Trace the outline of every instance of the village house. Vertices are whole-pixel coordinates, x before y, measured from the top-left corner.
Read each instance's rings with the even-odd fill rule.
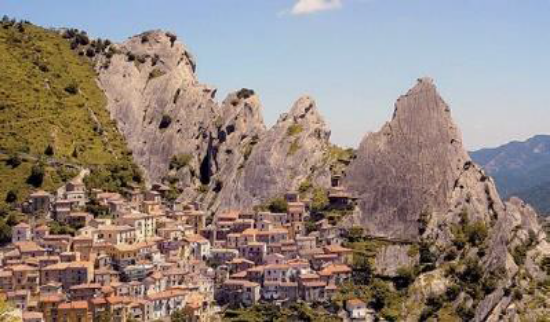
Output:
[[[41,270],[40,281],[42,285],[52,282],[57,282],[62,284],[64,290],[68,290],[73,286],[92,282],[93,278],[93,263],[89,262],[70,262],[66,263],[61,263],[48,266]]]

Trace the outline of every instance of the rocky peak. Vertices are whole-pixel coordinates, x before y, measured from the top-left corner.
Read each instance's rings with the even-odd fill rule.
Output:
[[[229,94],[227,98],[223,102],[220,110],[222,129],[227,135],[236,131],[241,132],[261,132],[265,130],[265,127],[261,110],[261,103],[258,96],[252,90],[246,89],[241,89],[240,91]],[[250,134],[257,134],[255,133],[247,133]]]
[[[305,180],[311,179],[316,184],[328,186],[330,179],[330,173],[327,167],[322,167],[326,158],[325,154],[329,145],[330,131],[317,109],[314,101],[308,97],[301,97],[293,106],[289,112],[282,115],[274,126],[262,135],[259,141],[247,147],[244,162],[231,189],[223,190],[220,194],[220,209],[251,209],[254,205],[264,202],[273,197],[280,196],[290,189],[295,189]]]
[[[122,47],[136,56],[136,59],[143,58],[151,58],[155,66],[162,69],[171,70],[175,68],[183,68],[188,74],[195,74],[196,63],[192,55],[183,44],[177,40],[177,36],[169,32],[160,30],[150,31],[131,37],[124,43]]]
[[[424,78],[396,102],[394,117],[378,132],[367,135],[361,144],[356,157],[348,169],[344,184],[359,197],[360,223],[371,236],[385,237],[392,245],[382,247],[375,258],[375,270],[378,274],[394,277],[399,268],[415,265],[425,267],[412,286],[405,307],[424,302],[430,297],[441,296],[451,284],[465,290],[454,300],[453,307],[461,306],[471,312],[470,321],[518,321],[520,313],[528,320],[536,320],[536,316],[548,315],[546,309],[526,311],[527,304],[541,294],[531,289],[532,294],[521,299],[511,297],[511,291],[521,292],[545,278],[537,265],[550,251],[545,234],[538,223],[536,213],[518,198],[504,203],[498,194],[494,181],[472,162],[463,147],[460,133],[452,120],[449,108],[438,94],[433,81]],[[467,266],[473,267],[473,263],[478,266],[480,274],[473,282],[465,283],[460,278]],[[403,321],[418,321],[420,309],[403,312]],[[423,249],[418,258],[403,241],[414,243]],[[443,268],[449,265],[459,267],[459,273],[445,275]],[[479,284],[491,286],[480,290]]]
[[[393,119],[378,132],[368,135],[362,142],[357,153],[357,158],[350,166],[345,181],[346,185],[360,197],[360,207],[363,213],[363,222],[373,234],[398,239],[414,239],[418,234],[418,219],[421,213],[428,209],[437,212],[445,212],[447,203],[462,168],[469,158],[462,145],[461,134],[452,120],[449,107],[440,96],[432,80],[428,78],[423,78],[405,95],[400,97],[396,103]]]
[[[175,35],[160,31],[152,31],[133,37],[118,45],[114,55],[98,63],[99,83],[105,92],[108,100],[108,107],[119,128],[125,137],[137,163],[144,169],[148,179],[152,183],[161,181],[170,171],[170,162],[173,157],[191,154],[192,158],[185,168],[171,176],[180,178],[182,186],[194,186],[198,181],[207,182],[211,173],[210,164],[204,161],[208,154],[214,122],[218,117],[218,106],[214,100],[215,90],[198,82],[194,73],[195,63],[185,46],[178,41]]]

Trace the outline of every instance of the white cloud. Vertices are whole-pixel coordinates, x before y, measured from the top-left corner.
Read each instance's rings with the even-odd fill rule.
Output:
[[[291,14],[296,15],[304,15],[313,13],[321,11],[333,10],[338,9],[342,7],[342,0],[299,0],[293,7],[290,12]]]

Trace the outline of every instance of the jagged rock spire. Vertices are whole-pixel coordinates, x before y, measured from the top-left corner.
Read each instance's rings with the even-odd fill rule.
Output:
[[[248,154],[240,172],[231,188],[220,193],[220,209],[250,209],[254,206],[276,196],[280,196],[291,189],[295,189],[307,178],[311,176],[314,181],[328,185],[330,178],[329,170],[325,168],[320,168],[316,171],[311,170],[322,164],[329,144],[330,131],[319,112],[313,99],[305,96],[297,100],[289,112],[282,115],[274,126],[266,132],[254,146],[249,146]]]
[[[449,107],[440,96],[432,80],[427,77],[418,80],[416,85],[397,101],[393,118],[379,132],[368,135],[362,142],[357,153],[357,158],[348,169],[345,184],[358,195],[362,214],[362,222],[372,234],[400,239],[414,239],[418,234],[418,218],[423,211],[443,211],[448,208],[448,201],[459,173],[469,158],[462,144],[461,134],[452,120]]]

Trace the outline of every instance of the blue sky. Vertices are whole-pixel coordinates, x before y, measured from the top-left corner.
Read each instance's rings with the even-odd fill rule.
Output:
[[[130,36],[151,29],[164,29],[174,31],[197,57],[199,80],[219,88],[222,94],[243,87],[253,88],[260,95],[264,108],[264,116],[268,124],[273,124],[280,113],[286,112],[300,95],[309,94],[316,98],[319,108],[332,129],[334,143],[355,147],[367,131],[375,131],[392,116],[394,101],[422,76],[433,77],[462,129],[467,147],[495,146],[513,139],[525,139],[535,134],[550,133],[550,6],[550,0],[195,0],[77,0],[34,1],[28,0],[0,0],[0,14],[26,19],[43,26],[59,27],[64,26],[85,29],[92,36],[121,41]]]

